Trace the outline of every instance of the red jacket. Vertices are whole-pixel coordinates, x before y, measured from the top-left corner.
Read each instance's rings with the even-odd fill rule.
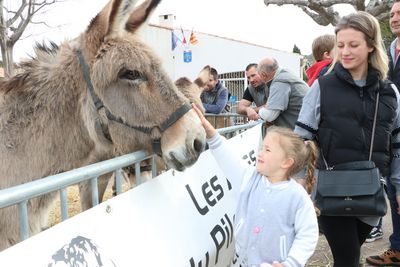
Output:
[[[330,65],[332,61],[331,59],[327,59],[315,63],[305,71],[308,77],[308,84],[310,87],[313,83],[320,75],[321,70]]]

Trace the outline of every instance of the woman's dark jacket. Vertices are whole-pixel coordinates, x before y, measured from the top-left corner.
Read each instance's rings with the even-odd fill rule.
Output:
[[[357,86],[349,72],[339,63],[334,66],[334,71],[318,79],[321,91],[320,122],[317,137],[321,150],[330,167],[331,166],[341,163],[353,161],[368,160],[377,92],[379,89],[380,95],[372,158],[376,165],[380,169],[382,176],[386,176],[390,173],[391,151],[391,137],[394,120],[396,115],[397,103],[396,95],[389,82],[383,82],[378,79],[378,72],[371,66],[368,67],[368,72],[366,80],[366,85],[362,87]],[[324,170],[325,164],[320,159],[317,167]]]

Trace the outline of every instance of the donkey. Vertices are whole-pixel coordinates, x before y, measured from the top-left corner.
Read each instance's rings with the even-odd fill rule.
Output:
[[[135,0],[112,0],[97,15],[82,34],[73,40],[64,42],[59,46],[53,44],[49,46],[39,45],[35,48],[36,56],[21,64],[22,73],[0,82],[0,189],[6,188],[103,160],[126,153],[138,150],[147,150],[152,153],[156,147],[166,164],[170,167],[180,171],[193,164],[205,148],[205,132],[198,117],[190,106],[189,100],[179,91],[163,70],[160,61],[153,51],[135,35],[139,27],[145,22],[160,0],[147,0],[137,7]],[[0,251],[19,242],[18,219],[17,207],[13,206],[0,210]],[[35,234],[47,225],[47,212],[58,193],[51,193],[28,201],[28,206],[30,234]],[[90,193],[81,197],[90,203]]]

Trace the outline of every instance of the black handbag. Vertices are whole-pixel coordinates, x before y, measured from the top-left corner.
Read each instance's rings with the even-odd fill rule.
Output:
[[[339,164],[335,166],[329,167],[325,159],[321,149],[321,154],[327,170],[319,170],[315,203],[322,215],[329,216],[384,216],[387,211],[387,207],[384,190],[384,180],[374,162],[371,161],[377,114],[379,99],[379,93],[378,91],[376,102],[369,157],[369,161],[358,161]]]

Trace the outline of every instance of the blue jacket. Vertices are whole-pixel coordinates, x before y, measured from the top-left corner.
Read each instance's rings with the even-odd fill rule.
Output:
[[[228,101],[228,89],[222,85],[222,84],[219,80],[215,88],[210,91],[203,91],[200,97],[204,107],[206,113],[210,113],[217,114],[221,113],[224,109]]]

